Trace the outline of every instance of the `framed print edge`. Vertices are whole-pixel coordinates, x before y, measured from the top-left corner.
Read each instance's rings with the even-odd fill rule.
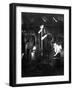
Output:
[[[71,6],[69,9],[69,81],[71,84]]]
[[[26,86],[41,85],[46,85],[50,84],[48,85],[53,84],[62,84],[71,83],[71,7],[69,6],[60,6],[48,5],[44,5],[30,4],[24,4],[12,3],[12,5],[11,3],[9,7],[10,7],[9,13],[10,11],[10,41],[9,39],[10,45],[10,61],[9,65],[10,69],[9,70],[9,85],[14,87],[19,86]],[[37,7],[41,8],[39,7],[44,8],[55,8],[64,9],[68,9],[69,11],[69,81],[65,81],[51,82],[47,82],[33,83],[29,83],[23,84],[25,83],[19,84],[17,84],[16,81],[16,7],[20,7],[21,6],[33,7]]]
[[[10,11],[9,9],[10,13],[10,41],[9,39],[10,45],[10,58],[9,67],[10,65],[9,74],[9,85],[11,86],[15,86],[16,82],[16,39],[15,41],[16,37],[16,10],[14,5],[12,4],[10,4],[9,8],[10,6]]]

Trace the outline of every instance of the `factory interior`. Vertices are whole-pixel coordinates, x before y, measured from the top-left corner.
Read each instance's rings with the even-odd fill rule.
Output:
[[[21,56],[22,60],[21,58],[22,66],[21,64],[22,68],[21,73],[22,77],[43,76],[51,76],[64,75],[64,15],[62,14],[51,14],[47,13],[49,14],[41,13],[23,13],[22,11],[21,20],[22,20],[21,31],[22,36],[21,45],[22,50],[21,51]]]

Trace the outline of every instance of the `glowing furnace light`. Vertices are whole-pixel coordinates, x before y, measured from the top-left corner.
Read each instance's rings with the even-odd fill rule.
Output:
[[[41,24],[40,29],[38,33],[40,34],[42,31],[44,27],[44,25],[42,25]]]
[[[45,35],[40,39],[43,40],[47,37],[47,34]]]
[[[35,47],[34,45],[33,50],[36,50],[36,46]]]
[[[35,51],[33,51],[32,53],[31,51],[31,55],[32,61],[35,57]]]
[[[35,54],[36,46],[34,46],[32,50],[34,51],[31,52],[31,56],[32,60],[35,59]]]
[[[61,53],[62,47],[62,46],[55,43],[54,42],[54,47],[55,55],[53,56],[55,56],[59,53]]]
[[[48,33],[41,37],[41,40],[44,40],[48,35],[51,36],[53,35],[50,33]]]

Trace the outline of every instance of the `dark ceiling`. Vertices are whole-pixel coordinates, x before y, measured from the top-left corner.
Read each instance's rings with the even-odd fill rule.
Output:
[[[58,29],[60,33],[64,33],[63,32],[64,27],[63,29],[64,25],[64,15],[62,14],[48,14],[34,13],[23,13],[22,11],[22,30],[28,30],[26,31],[31,30],[35,30],[36,33],[40,28],[40,24],[41,26],[42,24],[48,29],[53,30],[51,31],[55,30],[55,32],[59,32],[57,31]]]

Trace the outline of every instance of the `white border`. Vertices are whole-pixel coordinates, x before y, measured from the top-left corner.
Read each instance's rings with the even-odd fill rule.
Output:
[[[49,82],[54,82],[65,81],[69,81],[69,10],[65,9],[61,9],[47,8],[38,8],[34,7],[36,8],[30,7],[18,7],[17,5],[16,10],[16,84],[21,84],[34,83]],[[21,75],[21,12],[26,12],[41,13],[47,13],[51,14],[49,13],[54,14],[64,14],[64,75],[62,76],[51,76],[37,77],[26,77],[22,78]]]

